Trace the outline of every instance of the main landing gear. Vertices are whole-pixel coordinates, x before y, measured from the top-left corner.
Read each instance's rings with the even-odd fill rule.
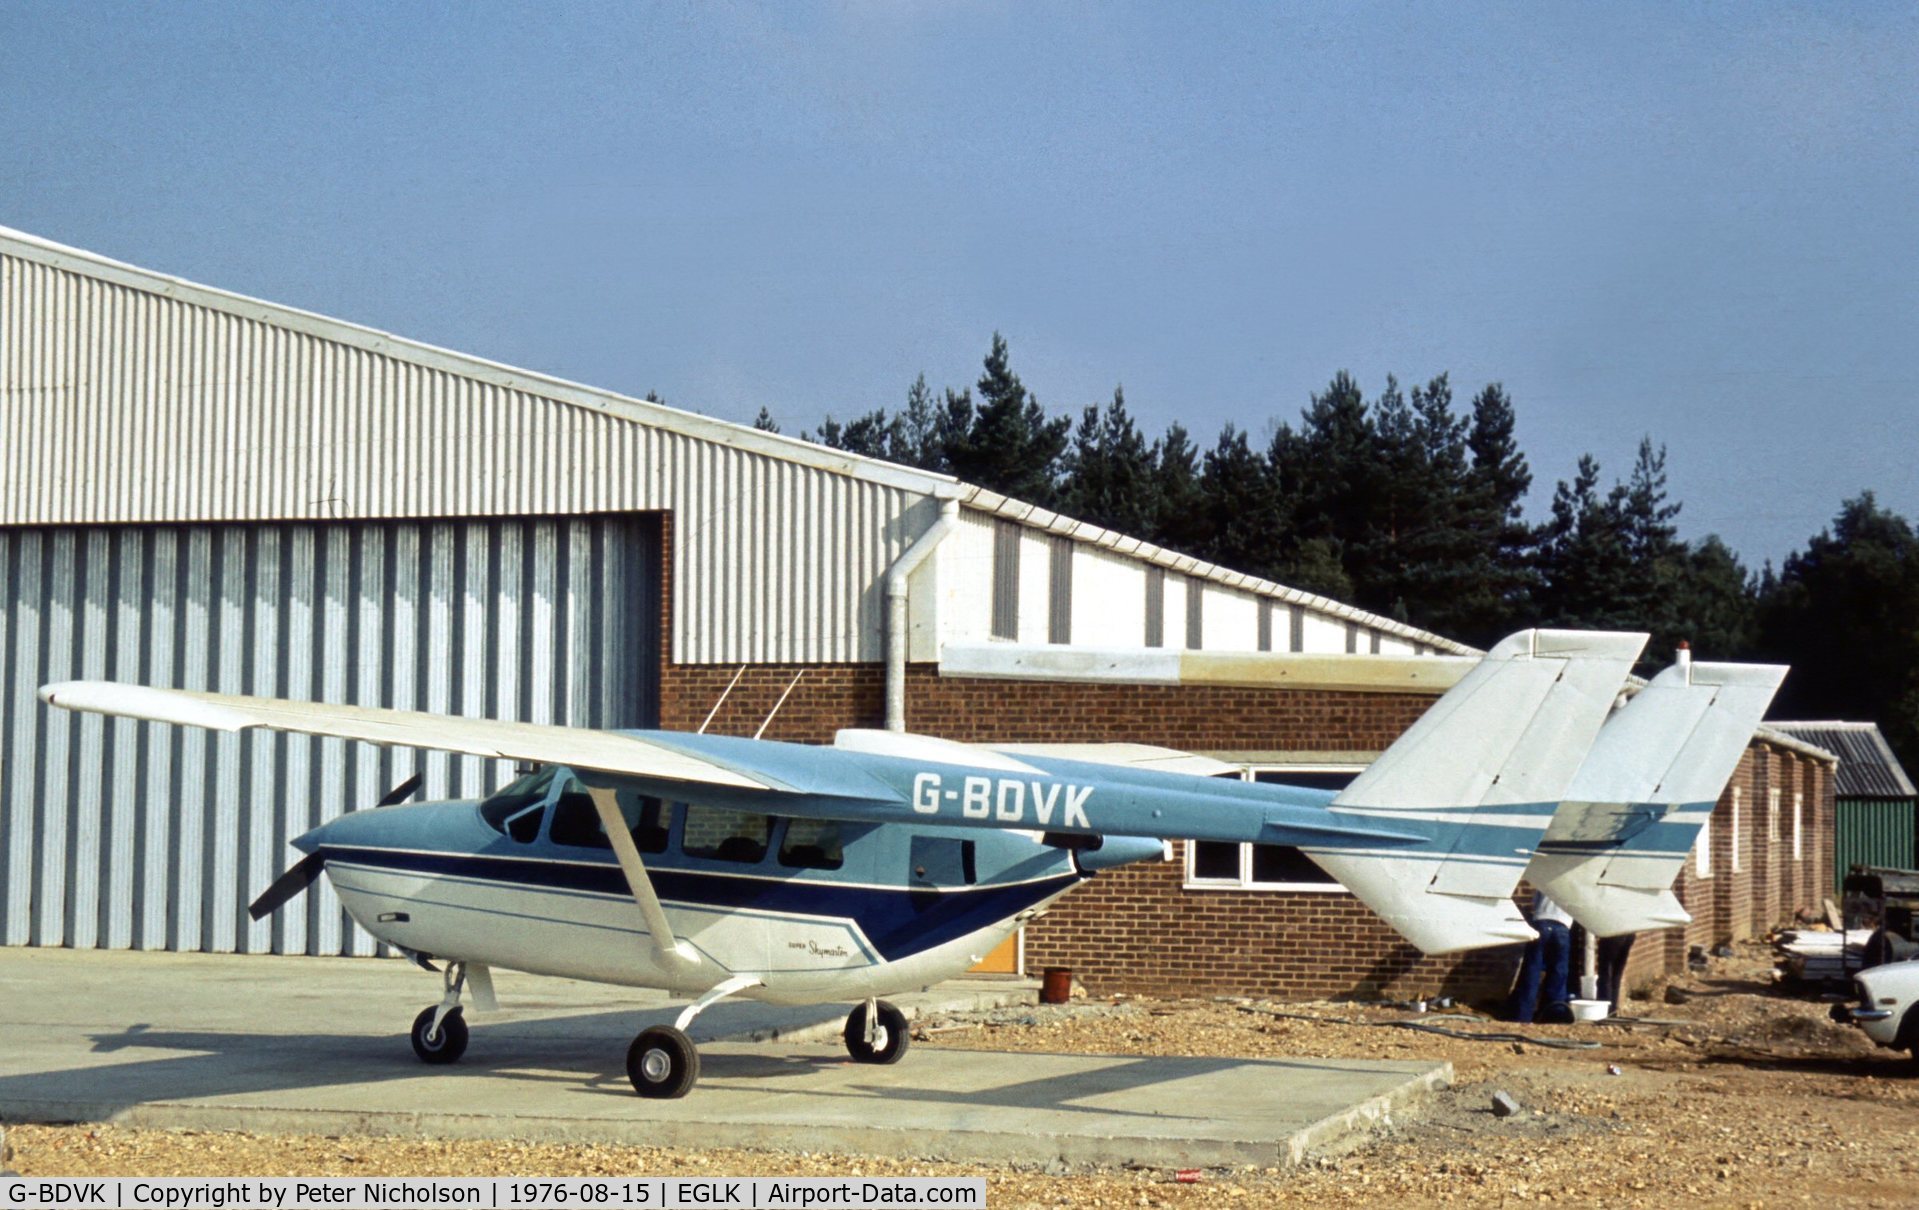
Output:
[[[702,1011],[724,997],[761,983],[758,979],[742,975],[722,982],[683,1011],[672,1026],[653,1026],[642,1031],[628,1049],[626,1072],[638,1095],[662,1100],[684,1096],[698,1081],[701,1057],[685,1030]],[[909,1032],[905,1014],[890,1002],[869,999],[849,1013],[842,1035],[851,1058],[862,1063],[889,1064],[899,1061],[909,1047]]]
[[[843,1031],[844,1042],[850,1055],[857,1062],[879,1064],[897,1063],[909,1046],[909,1031],[904,1013],[888,1001],[870,999],[850,1012]]]

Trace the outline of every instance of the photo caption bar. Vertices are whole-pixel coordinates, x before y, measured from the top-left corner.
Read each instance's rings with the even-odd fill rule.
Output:
[[[93,1178],[0,1178],[0,1210],[256,1210],[405,1210],[452,1207],[514,1210],[636,1207],[715,1210],[920,1206],[985,1207],[985,1178],[788,1178],[766,1177],[710,1178]]]

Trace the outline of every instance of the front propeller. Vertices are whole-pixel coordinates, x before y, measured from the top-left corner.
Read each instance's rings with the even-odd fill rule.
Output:
[[[252,920],[258,921],[275,912],[288,901],[306,890],[325,868],[325,857],[317,852],[305,857],[278,877],[248,908]]]
[[[323,853],[315,852],[305,857],[282,874],[251,903],[248,910],[252,919],[258,921],[270,915],[310,887],[324,869],[326,863]],[[423,786],[423,774],[416,772],[394,787],[375,804],[375,809],[398,805],[414,795]]]

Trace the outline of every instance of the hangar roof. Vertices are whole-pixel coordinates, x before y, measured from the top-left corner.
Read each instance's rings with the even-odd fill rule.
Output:
[[[695,517],[698,494],[661,471],[703,464],[736,512],[751,492],[765,511],[825,495],[862,548],[840,576],[855,593],[911,539],[900,522],[917,498],[955,499],[967,508],[1258,597],[1284,602],[1443,654],[1477,655],[1474,648],[1356,607],[1207,562],[953,479],[437,347],[368,327],[194,283],[0,226],[0,303],[15,314],[32,306],[58,318],[59,334],[36,333],[12,358],[0,359],[0,398],[41,398],[47,405],[33,430],[0,430],[0,524],[65,524],[555,513],[671,508]],[[784,568],[804,558],[821,536],[745,533],[736,518],[717,517],[686,534],[714,547],[690,553],[693,573],[718,578],[727,559],[758,559]],[[784,658],[844,658],[869,645],[876,607],[863,600],[834,632]],[[137,364],[115,365],[103,350],[138,347]],[[683,658],[740,658],[745,652],[687,650]],[[809,485],[791,472],[827,475],[845,487]],[[518,443],[509,448],[501,416],[513,416]]]

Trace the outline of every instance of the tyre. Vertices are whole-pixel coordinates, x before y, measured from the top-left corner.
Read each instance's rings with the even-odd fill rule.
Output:
[[[877,1026],[871,1044],[866,1041],[866,1008],[864,1004],[857,1006],[848,1017],[843,1036],[848,1051],[854,1060],[862,1063],[889,1064],[897,1062],[908,1050],[909,1032],[905,1014],[889,1002],[877,1001]]]
[[[698,1052],[690,1039],[682,1030],[669,1026],[655,1026],[642,1031],[629,1048],[626,1064],[627,1074],[637,1093],[642,1097],[664,1099],[683,1097],[698,1080],[700,1064]]]
[[[458,1060],[465,1052],[470,1037],[461,1007],[452,1009],[441,1022],[438,1032],[429,1036],[437,1010],[436,1006],[423,1010],[413,1021],[410,1038],[413,1050],[422,1062],[435,1065],[449,1064]]]

